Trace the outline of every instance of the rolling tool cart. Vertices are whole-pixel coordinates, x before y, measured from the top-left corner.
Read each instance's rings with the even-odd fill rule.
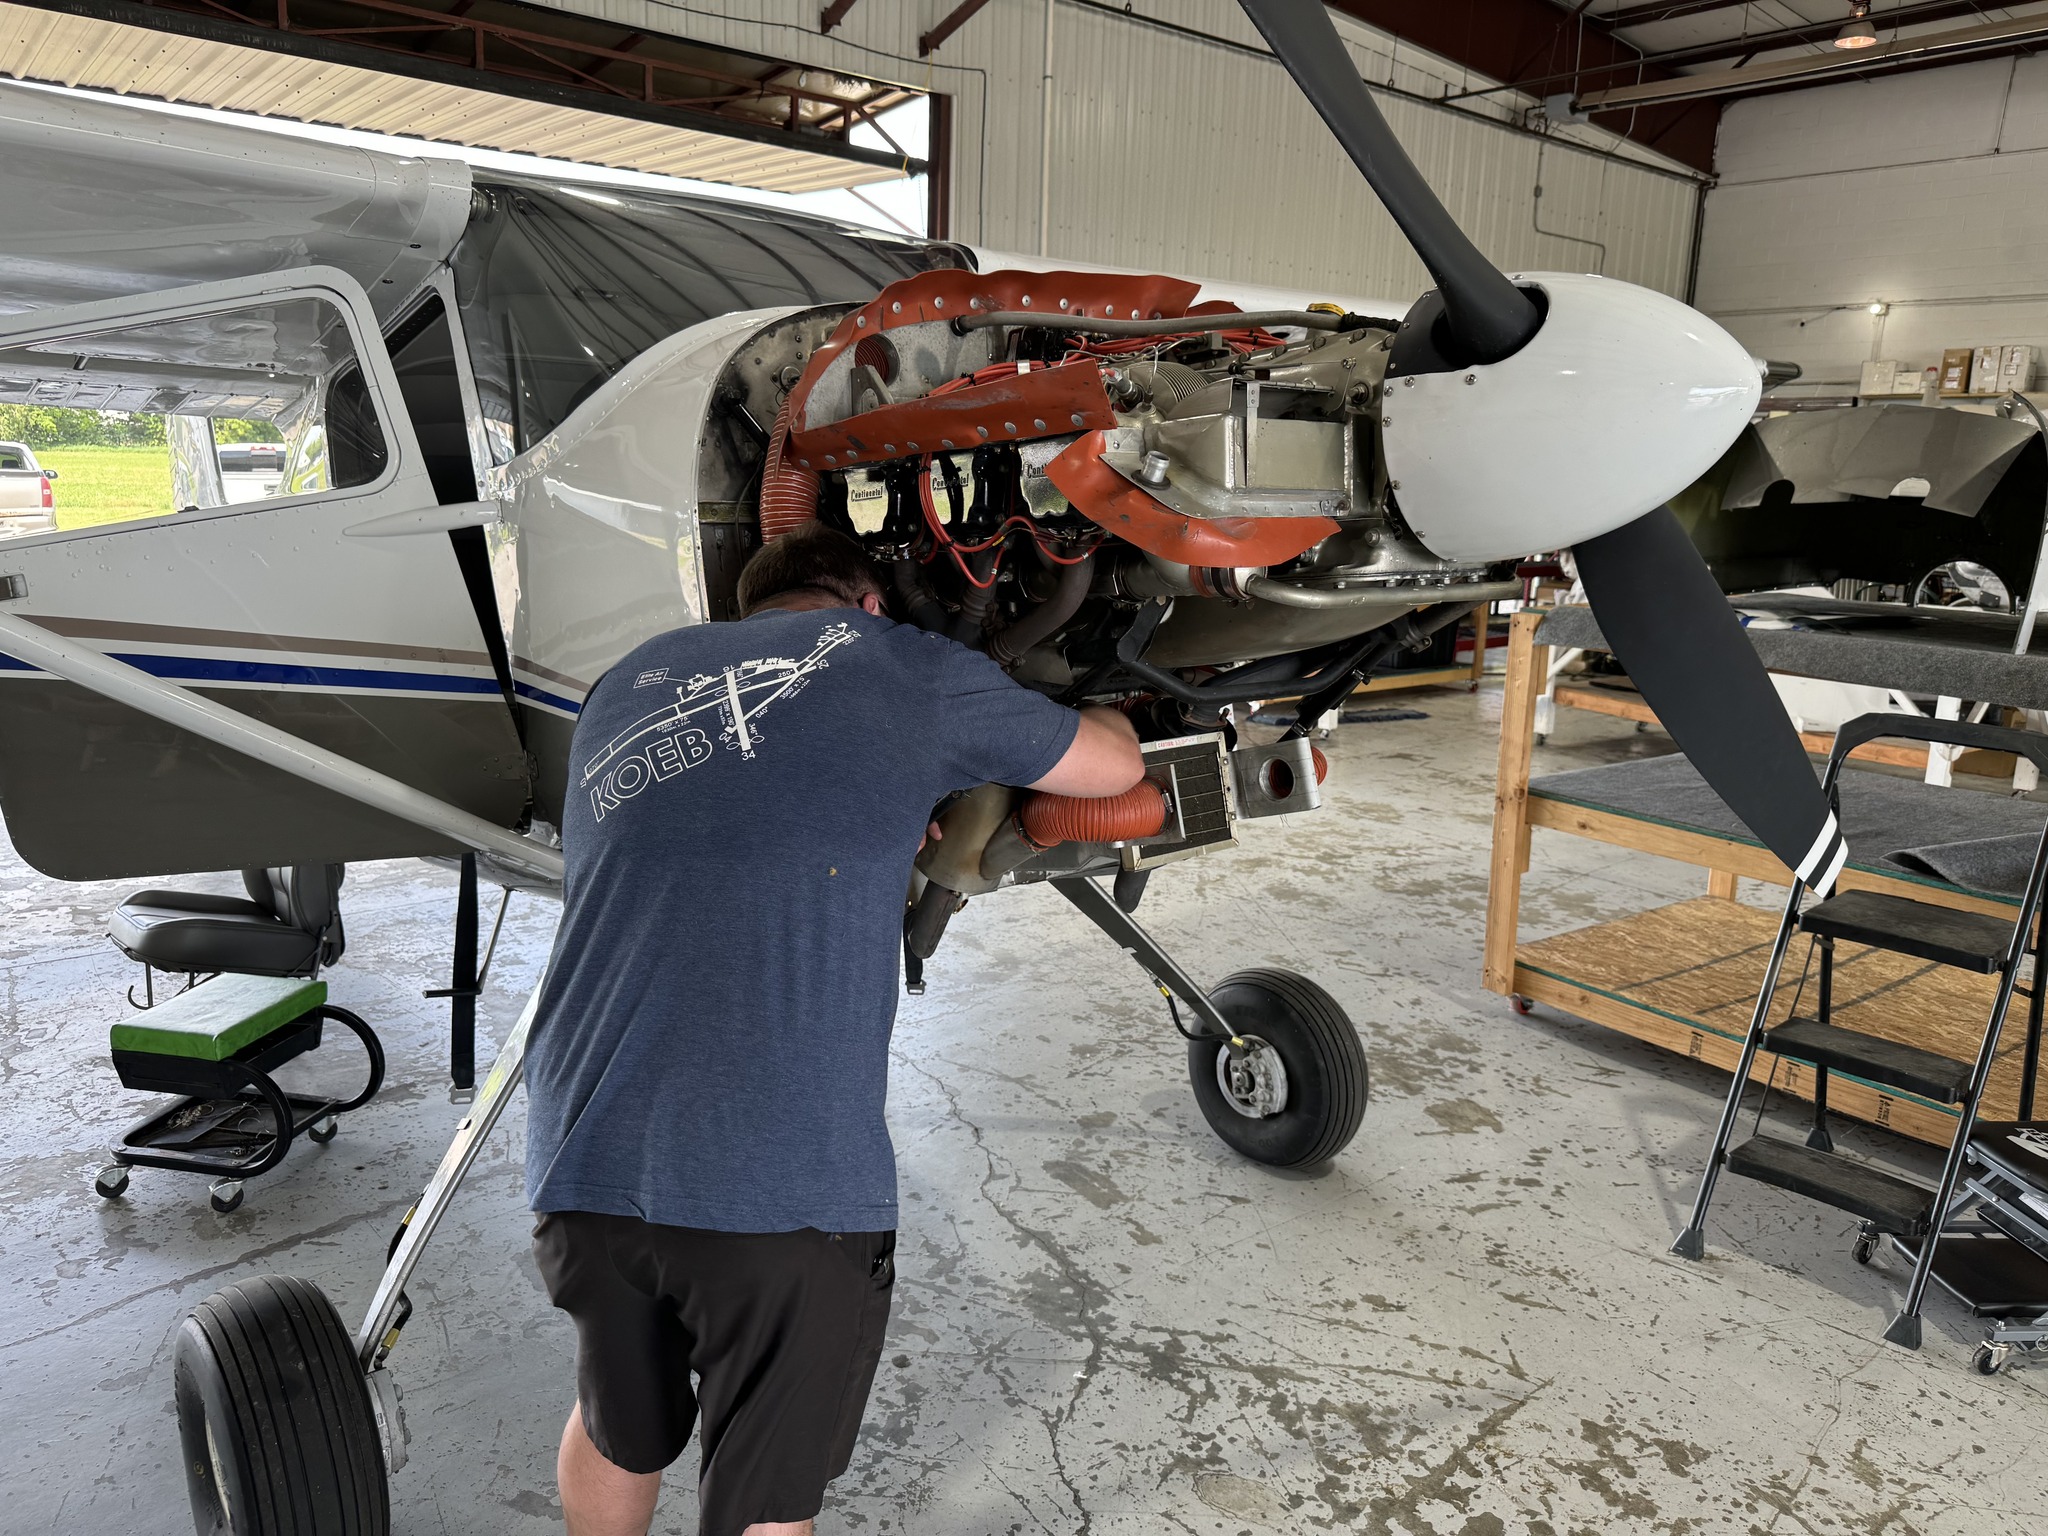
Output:
[[[1942,1240],[1932,1261],[1932,1277],[1975,1315],[1992,1321],[1986,1337],[1974,1350],[1972,1364],[1981,1374],[1996,1375],[2017,1352],[2030,1353],[2048,1348],[2048,1121],[1979,1123],[1968,1139],[1962,1189],[1942,1226]],[[1917,1261],[1921,1244],[1911,1238],[1895,1238],[1895,1245]]]
[[[308,979],[223,975],[112,1026],[112,1061],[124,1086],[179,1096],[134,1122],[113,1152],[114,1162],[98,1171],[93,1187],[102,1198],[115,1199],[126,1191],[131,1167],[142,1166],[213,1175],[208,1199],[218,1213],[234,1211],[243,1199],[242,1182],[276,1167],[300,1132],[323,1144],[338,1133],[337,1117],[367,1104],[381,1085],[385,1060],[378,1037],[361,1018],[326,1001],[326,983]],[[328,1021],[354,1032],[369,1058],[363,1090],[349,1098],[287,1094],[270,1075],[285,1063],[319,1047]]]
[[[1704,1220],[1722,1168],[1830,1205],[1862,1219],[1855,1256],[1866,1263],[1881,1237],[1896,1239],[1915,1257],[1905,1303],[1885,1331],[1887,1341],[1912,1349],[1921,1343],[1920,1309],[1955,1201],[1980,1102],[2034,928],[2048,874],[2048,826],[2043,827],[2015,922],[1866,890],[1839,891],[1801,910],[1802,885],[1793,883],[1689,1222],[1671,1252],[1695,1260],[1704,1252]],[[1831,1023],[1834,947],[1839,940],[1998,978],[1995,999],[1974,1062],[1964,1062]],[[1936,1190],[1834,1152],[1827,1124],[1827,1085],[1830,1072],[1912,1095],[1939,1106],[1954,1106],[1955,1128]],[[1884,736],[2015,753],[2048,770],[2048,737],[1999,726],[1876,713],[1850,721],[1837,733],[1822,785],[1839,819],[1841,771],[1851,751]],[[1804,1144],[1760,1133],[1730,1148],[1753,1063],[1759,1050],[1807,1064],[1815,1075],[1813,1127]],[[1819,962],[1815,1013],[1768,1024],[1770,1006],[1793,935],[1808,933]],[[2018,1119],[2031,1120],[2043,1017],[2043,965],[2036,945]]]

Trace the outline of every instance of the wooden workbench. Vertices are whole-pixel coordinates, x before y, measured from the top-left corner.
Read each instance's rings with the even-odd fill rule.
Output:
[[[1500,747],[1484,951],[1484,982],[1489,990],[1544,1004],[1731,1071],[1739,1055],[1777,924],[1777,915],[1735,901],[1736,881],[1743,877],[1789,887],[1790,870],[1754,841],[1530,792],[1536,699],[1544,686],[1549,649],[1535,643],[1540,614],[1524,612],[1511,621]],[[1537,827],[1667,858],[1707,871],[1705,896],[1524,944],[1518,936],[1521,891]],[[1994,980],[1843,943],[1837,950],[1835,1017],[1842,1026],[1967,1060],[1973,1057],[1992,1003]],[[1835,1073],[1829,1084],[1830,1108],[1944,1146],[1951,1139],[1955,1108]],[[2017,903],[1851,862],[1839,887],[1883,891],[2012,920]],[[2017,1105],[2021,1031],[2009,1027],[1985,1097],[1984,1116],[2009,1119]],[[1753,1073],[1801,1097],[1811,1097],[1811,1069],[1765,1055]],[[1789,1011],[1803,958],[1796,949],[1778,991],[1775,1018]]]

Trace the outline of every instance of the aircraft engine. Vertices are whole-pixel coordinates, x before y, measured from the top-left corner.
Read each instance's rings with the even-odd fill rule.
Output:
[[[904,618],[981,648],[1034,684],[1088,698],[1159,692],[1159,673],[1171,674],[1183,721],[1212,720],[1221,704],[1280,694],[1343,645],[1421,609],[1457,611],[1515,591],[1512,561],[1440,558],[1408,526],[1381,447],[1381,409],[1398,321],[1326,310],[1243,314],[1218,305],[1191,307],[1192,283],[1101,274],[940,271],[901,281],[849,316],[811,357],[777,413],[757,498],[764,540],[818,517],[856,537],[875,558]]]

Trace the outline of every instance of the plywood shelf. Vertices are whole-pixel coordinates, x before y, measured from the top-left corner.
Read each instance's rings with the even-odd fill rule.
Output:
[[[1516,946],[1513,992],[1728,1071],[1735,1066],[1777,926],[1774,914],[1709,895]],[[1843,1027],[1966,1060],[1974,1056],[1994,996],[1994,980],[1859,946],[1840,944],[1836,958],[1833,1021]],[[1943,1146],[1953,1135],[1955,1109],[1895,1089],[1880,1087],[1837,1072],[1829,1076],[1830,1109]],[[2011,1119],[2016,1112],[2023,1042],[2020,1031],[2009,1031],[1993,1071],[1983,1110],[1988,1119]],[[1752,1075],[1793,1095],[1812,1098],[1812,1071],[1802,1064],[1760,1055]],[[1774,996],[1772,1018],[1789,1016],[1802,979],[1798,965],[1789,963]],[[1806,977],[1808,1002],[1815,982]]]

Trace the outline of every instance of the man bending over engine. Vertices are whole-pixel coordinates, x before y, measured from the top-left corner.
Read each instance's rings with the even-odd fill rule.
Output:
[[[577,1399],[562,1436],[557,1470],[569,1536],[645,1536],[663,1476],[701,1419],[701,1536],[808,1536],[828,1482],[847,1467],[881,1350],[894,1277],[895,1164],[883,1110],[905,890],[931,807],[948,793],[991,781],[1095,798],[1122,793],[1143,775],[1135,733],[1113,710],[1070,711],[1014,683],[985,655],[889,618],[867,559],[852,539],[815,525],[763,548],[740,577],[741,623],[697,625],[655,637],[626,656],[591,690],[575,732],[564,826],[565,906],[526,1063],[530,1108],[527,1171],[536,1256],[552,1300],[578,1327]]]

